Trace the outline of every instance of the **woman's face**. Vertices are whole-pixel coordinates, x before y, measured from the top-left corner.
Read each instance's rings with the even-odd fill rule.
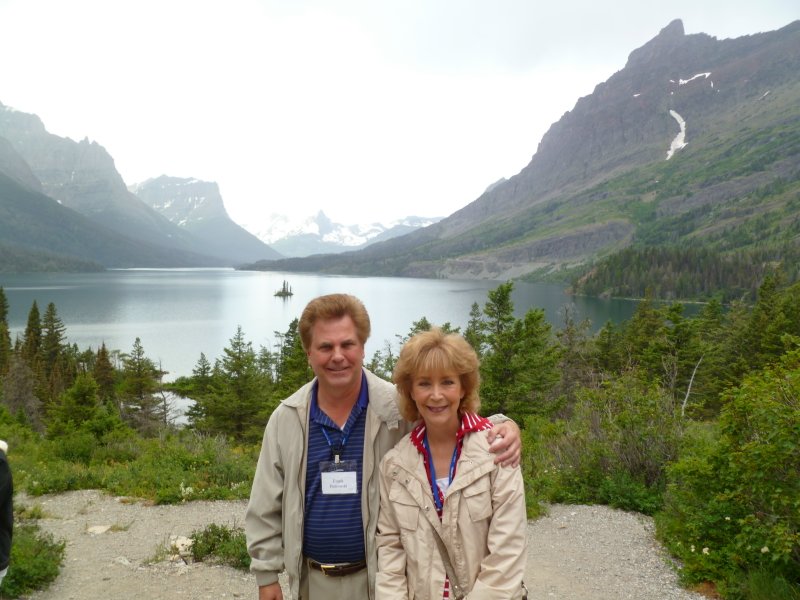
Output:
[[[446,370],[417,374],[412,378],[411,396],[415,403],[421,417],[429,429],[440,427],[445,428],[458,427],[460,420],[458,413],[459,406],[464,394],[461,383],[460,377],[455,371]]]

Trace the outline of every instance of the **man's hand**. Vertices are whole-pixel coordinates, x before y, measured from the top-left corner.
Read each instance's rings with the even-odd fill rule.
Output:
[[[489,431],[488,438],[490,446],[489,450],[496,455],[494,462],[500,464],[504,467],[516,467],[520,464],[521,456],[521,447],[520,430],[516,423],[512,420],[508,420],[496,425]]]
[[[259,587],[259,600],[283,600],[283,596],[281,587],[279,581],[269,585]]]

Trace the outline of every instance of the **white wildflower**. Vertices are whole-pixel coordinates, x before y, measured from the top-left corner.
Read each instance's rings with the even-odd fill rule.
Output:
[[[190,498],[194,493],[193,487],[189,486],[184,486],[183,480],[180,484],[180,488],[181,496],[184,501]]]

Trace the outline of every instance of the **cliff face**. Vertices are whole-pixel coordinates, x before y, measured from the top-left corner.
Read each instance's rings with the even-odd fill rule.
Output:
[[[22,157],[16,152],[10,142],[0,136],[0,171],[16,182],[27,188],[38,192],[42,191],[41,184]]]
[[[231,257],[238,263],[249,262],[262,259],[280,258],[281,254],[274,250],[231,220],[226,210],[217,183],[192,179],[161,176],[133,186],[130,190],[146,204],[175,225],[205,242],[207,252]]]
[[[682,22],[677,19],[663,29],[655,38],[630,54],[625,68],[598,85],[592,94],[579,99],[574,108],[553,125],[543,137],[530,163],[516,177],[487,191],[484,195],[446,221],[445,236],[461,233],[478,221],[504,216],[570,190],[577,190],[621,170],[663,160],[679,127],[669,111],[675,111],[690,122],[690,137],[696,139],[712,131],[727,129],[736,109],[756,100],[769,90],[797,81],[800,67],[800,21],[775,32],[722,41],[704,34],[685,35]]]
[[[110,154],[100,145],[87,139],[77,142],[48,133],[38,116],[11,109],[0,104],[0,171],[26,188],[44,195],[86,217],[106,233],[110,231],[133,241],[145,244],[148,250],[141,255],[144,262],[138,265],[129,253],[124,264],[136,266],[234,266],[243,262],[282,256],[231,221],[226,212],[216,183],[162,177],[139,187],[153,202],[145,202],[127,188]]]
[[[78,142],[51,134],[47,131],[38,116],[4,108],[0,110],[0,136],[7,139],[41,184],[41,191],[61,204],[82,214],[102,226],[135,239],[179,250],[204,254],[203,245],[180,230],[129,192],[115,167],[114,160],[102,146],[87,139]]]

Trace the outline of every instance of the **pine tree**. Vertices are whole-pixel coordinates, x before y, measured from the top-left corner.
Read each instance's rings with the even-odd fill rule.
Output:
[[[213,367],[207,359],[204,353],[201,352],[200,357],[196,365],[192,370],[194,386],[197,392],[204,394],[209,391],[213,375]]]
[[[3,287],[0,285],[0,377],[2,377],[7,371],[11,357],[12,349],[8,320],[9,306]]]
[[[32,367],[37,360],[41,344],[42,330],[40,314],[37,303],[34,299],[30,310],[26,326],[23,337],[22,350],[22,356]]]
[[[541,400],[542,395],[556,383],[558,376],[556,369],[558,358],[557,348],[551,336],[551,329],[541,309],[530,309],[521,320],[514,317],[511,296],[514,283],[508,282],[489,292],[489,299],[484,307],[486,339],[486,347],[481,364],[481,388],[482,410],[485,414],[499,412],[508,414],[518,422],[523,422],[525,415],[544,410],[541,406],[536,406],[536,396]]]
[[[556,416],[567,419],[570,415],[577,400],[577,390],[587,387],[595,387],[597,376],[591,358],[589,331],[591,323],[587,320],[576,322],[574,316],[574,307],[567,306],[563,308],[563,327],[556,334],[559,344],[559,355],[558,370],[560,377],[550,396],[551,408],[547,411]]]
[[[56,429],[73,429],[78,428],[85,423],[94,419],[97,415],[99,408],[98,394],[99,386],[90,374],[80,374],[70,388],[64,392],[52,412],[53,424],[59,423],[58,427],[52,426],[48,432],[52,438]]]
[[[308,358],[299,335],[298,326],[298,319],[294,319],[290,324],[286,332],[280,336],[281,342],[279,349],[275,388],[272,396],[274,402],[281,400],[312,379],[314,375],[308,363]]]
[[[240,325],[229,346],[223,349],[224,356],[215,365],[213,380],[210,387],[210,392],[206,397],[197,399],[202,405],[202,420],[198,425],[201,429],[214,433],[220,433],[231,436],[240,441],[257,439],[263,429],[263,422],[257,418],[268,403],[269,392],[268,381],[259,371],[256,356],[251,343],[246,341]]]
[[[39,357],[47,391],[45,400],[48,405],[52,404],[63,392],[65,388],[71,386],[71,379],[68,365],[66,363],[66,328],[57,314],[55,303],[49,302],[41,321],[41,342],[39,350]]]
[[[480,357],[484,354],[485,336],[484,331],[485,327],[482,318],[481,308],[477,302],[473,302],[469,315],[469,319],[464,334],[466,340]]]
[[[36,393],[37,377],[25,360],[15,353],[11,358],[8,371],[3,380],[3,401],[10,413],[29,425],[35,430],[43,431],[43,404]]]
[[[48,377],[62,356],[64,350],[66,335],[66,328],[57,314],[56,308],[54,303],[50,302],[47,307],[41,321],[41,344],[39,350],[39,354],[42,360],[45,373]]]
[[[190,425],[196,428],[202,425],[205,415],[205,407],[208,395],[212,392],[212,388],[214,376],[214,369],[202,351],[200,357],[193,370],[191,378],[182,378],[176,383],[180,386],[176,391],[182,396],[193,401],[186,410],[185,415]]]
[[[698,348],[697,354],[693,357],[695,361],[690,378],[691,387],[687,384],[682,402],[684,413],[710,418],[719,412],[718,396],[723,388],[726,378],[725,374],[729,367],[725,360],[724,336],[725,318],[722,305],[718,300],[713,300],[706,304],[697,316],[690,321],[692,336]]]
[[[140,338],[136,337],[131,354],[123,359],[124,364],[120,389],[120,395],[123,417],[133,426],[145,434],[154,432],[163,415],[160,414],[161,400],[157,395],[161,388],[160,383],[161,373],[156,367],[152,360],[146,357]]]
[[[98,397],[101,403],[108,406],[113,406],[117,409],[116,400],[115,386],[117,378],[117,374],[110,360],[109,353],[104,342],[103,342],[97,352],[92,372],[93,378],[98,386]]]
[[[9,305],[3,286],[0,286],[0,322],[4,322],[8,324]]]

